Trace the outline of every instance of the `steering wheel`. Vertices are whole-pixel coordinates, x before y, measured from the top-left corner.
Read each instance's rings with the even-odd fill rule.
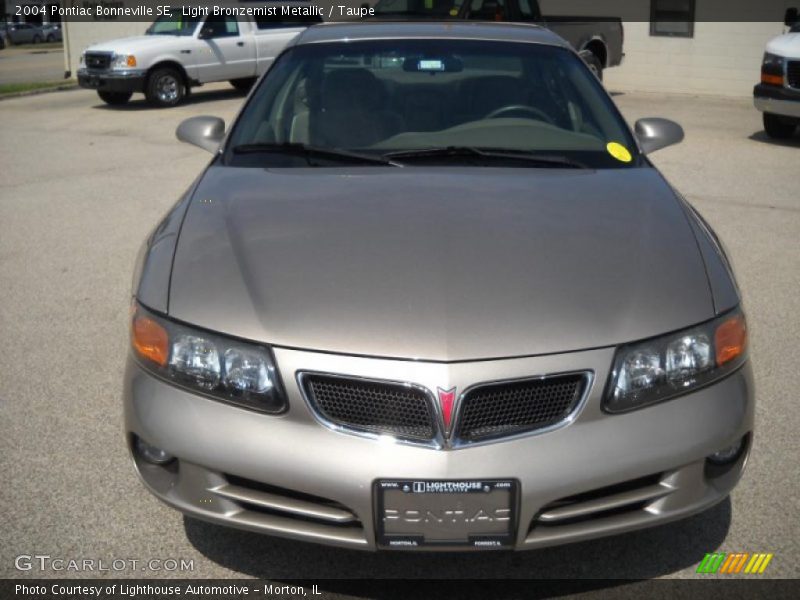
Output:
[[[540,109],[527,105],[517,104],[515,105],[508,105],[494,110],[487,114],[483,119],[488,119],[499,118],[507,113],[521,112],[529,114],[535,117],[536,119],[544,121],[555,126],[555,123],[552,117]]]

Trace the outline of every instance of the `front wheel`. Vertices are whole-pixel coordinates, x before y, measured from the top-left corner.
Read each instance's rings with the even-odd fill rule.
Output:
[[[98,91],[98,95],[106,104],[113,105],[122,105],[128,102],[132,96],[132,92],[118,92]]]
[[[582,54],[581,53],[581,57],[592,72],[601,82],[603,79],[603,66],[601,62],[597,56],[592,52],[586,52]]]
[[[169,67],[165,67],[157,69],[151,73],[148,79],[145,91],[145,96],[150,104],[157,107],[171,107],[180,104],[186,95],[187,91],[187,86],[180,72],[176,69]]]
[[[51,43],[55,41],[55,38],[52,34],[47,36],[46,41],[49,43]]]
[[[32,40],[34,44],[38,44],[42,42],[43,40],[41,36],[39,35],[35,35]]]
[[[247,93],[251,88],[255,82],[257,78],[252,77],[250,78],[245,78],[230,80],[230,84],[237,90],[241,92]]]
[[[763,113],[763,120],[764,128],[768,136],[777,139],[787,139],[792,136],[797,126],[797,122],[785,117],[769,113]]]

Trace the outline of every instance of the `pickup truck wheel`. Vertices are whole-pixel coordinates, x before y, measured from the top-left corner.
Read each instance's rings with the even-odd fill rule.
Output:
[[[122,105],[128,102],[132,96],[132,92],[118,92],[98,91],[99,97],[106,103],[110,105]]]
[[[170,107],[178,105],[186,95],[186,85],[181,73],[173,68],[165,67],[157,69],[151,73],[148,79],[145,92],[146,97],[149,103],[158,107]]]
[[[764,128],[769,137],[777,139],[786,139],[792,136],[797,126],[795,121],[770,113],[763,113],[763,120]]]
[[[603,66],[599,59],[593,52],[588,51],[581,54],[581,57],[590,69],[601,82],[603,79]]]
[[[230,80],[230,84],[239,91],[244,92],[248,92],[256,81],[256,78],[242,78],[240,79]]]

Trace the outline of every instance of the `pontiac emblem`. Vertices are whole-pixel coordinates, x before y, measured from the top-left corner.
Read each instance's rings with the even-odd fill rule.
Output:
[[[456,392],[456,386],[448,390],[445,390],[441,388],[437,388],[438,397],[444,422],[445,428],[449,431],[452,421]]]

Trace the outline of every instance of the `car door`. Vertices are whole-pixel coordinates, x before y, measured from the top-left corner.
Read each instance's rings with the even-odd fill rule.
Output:
[[[210,15],[199,29],[197,44],[198,49],[196,66],[198,79],[203,82],[230,80],[255,76],[256,50],[253,38],[249,33],[248,24],[238,21],[236,17]]]

